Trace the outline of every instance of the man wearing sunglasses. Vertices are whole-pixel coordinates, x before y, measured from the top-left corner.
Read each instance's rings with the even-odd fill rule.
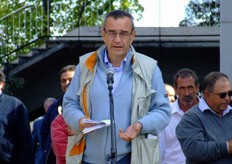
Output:
[[[231,100],[232,92],[230,81],[227,75],[219,72],[210,72],[205,78],[203,82],[202,88],[203,94],[203,98],[200,99],[199,104],[195,106],[184,115],[181,120],[176,129],[176,134],[179,141],[182,149],[186,157],[186,163],[196,164],[205,163],[211,163],[209,164],[220,163],[226,164],[232,162],[232,114],[231,107],[229,104]]]

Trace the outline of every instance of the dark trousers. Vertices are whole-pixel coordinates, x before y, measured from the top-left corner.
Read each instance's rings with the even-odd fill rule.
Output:
[[[118,161],[117,160],[117,164],[130,164],[131,160],[131,153],[130,153]],[[90,163],[82,161],[82,164],[93,164],[91,163]]]

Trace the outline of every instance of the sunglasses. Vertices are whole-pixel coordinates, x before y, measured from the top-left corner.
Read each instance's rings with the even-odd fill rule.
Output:
[[[209,92],[212,93],[218,96],[222,99],[223,99],[228,95],[230,98],[232,95],[232,89],[231,91],[219,93]]]

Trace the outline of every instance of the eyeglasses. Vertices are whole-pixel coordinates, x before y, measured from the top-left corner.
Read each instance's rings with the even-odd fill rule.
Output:
[[[117,36],[118,34],[120,38],[123,39],[128,39],[130,35],[131,35],[133,30],[131,30],[131,32],[126,31],[122,31],[118,33],[115,31],[110,31],[112,30],[107,31],[104,27],[104,32],[107,34],[110,39],[115,39]]]
[[[232,95],[232,89],[231,91],[219,93],[209,92],[212,93],[218,96],[222,99],[226,97],[228,95],[230,98]]]

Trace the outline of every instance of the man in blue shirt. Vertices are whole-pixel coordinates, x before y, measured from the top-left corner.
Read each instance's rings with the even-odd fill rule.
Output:
[[[111,12],[106,16],[101,33],[105,44],[94,52],[89,53],[81,57],[73,79],[69,87],[64,96],[63,106],[65,110],[63,114],[66,122],[77,132],[81,132],[85,127],[95,125],[93,124],[86,124],[84,120],[89,117],[90,119],[98,121],[110,118],[109,94],[106,76],[106,72],[110,69],[114,71],[114,80],[112,94],[113,94],[115,115],[117,152],[116,157],[118,164],[127,163],[147,163],[144,159],[149,159],[153,162],[155,154],[153,154],[156,143],[154,140],[147,140],[147,134],[157,135],[170,121],[171,111],[169,102],[164,85],[162,75],[156,60],[137,52],[131,45],[136,34],[132,15],[125,11],[120,10],[116,10]],[[83,164],[95,163],[102,164],[107,163],[106,157],[111,151],[111,127],[106,127],[94,131],[86,135],[86,140],[85,149],[83,153]],[[140,158],[142,153],[140,144],[152,150],[147,152],[151,155],[147,158]]]

